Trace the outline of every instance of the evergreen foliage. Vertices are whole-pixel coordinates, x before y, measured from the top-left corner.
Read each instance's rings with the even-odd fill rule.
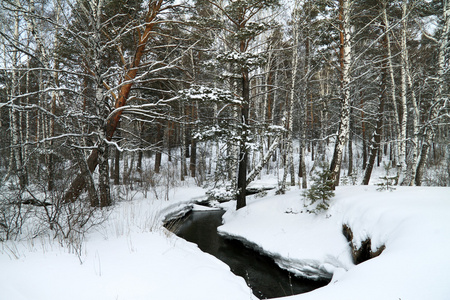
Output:
[[[313,183],[310,188],[306,190],[303,194],[304,198],[311,201],[310,206],[315,204],[315,208],[310,211],[316,213],[320,211],[327,210],[329,206],[329,200],[335,196],[334,188],[334,183],[331,176],[332,175],[330,170],[326,163],[322,163],[320,170],[314,173],[312,177]]]
[[[391,175],[390,173],[391,173],[392,166],[390,162],[386,163],[388,164],[384,163],[383,164],[385,170],[385,174],[386,175],[378,177],[383,181],[377,184],[380,187],[376,189],[379,191],[384,191],[384,190],[388,191],[392,191],[396,189],[396,188],[392,187],[397,184],[399,178],[398,174]]]

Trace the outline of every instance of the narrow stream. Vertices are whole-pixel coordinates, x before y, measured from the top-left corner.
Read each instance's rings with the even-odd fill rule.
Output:
[[[194,211],[190,213],[185,217],[173,223],[165,225],[180,237],[186,240],[197,244],[202,251],[209,253],[213,255],[230,266],[233,273],[244,278],[255,294],[258,298],[263,299],[279,297],[303,293],[310,291],[328,284],[328,281],[314,281],[295,277],[288,272],[279,268],[272,259],[244,246],[241,242],[224,238],[217,233],[217,227],[222,224],[222,216],[225,211],[216,210],[211,211]]]

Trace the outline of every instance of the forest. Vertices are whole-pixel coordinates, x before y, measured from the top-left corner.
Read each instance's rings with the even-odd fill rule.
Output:
[[[450,186],[449,99],[449,54],[450,2],[430,0],[367,1],[353,0],[203,0],[181,1],[153,0],[2,0],[0,10],[0,188],[0,240],[11,239],[20,232],[25,216],[25,205],[43,207],[42,225],[65,238],[90,224],[99,208],[112,206],[128,191],[156,191],[156,186],[171,186],[191,178],[213,196],[237,198],[237,209],[246,206],[246,189],[248,184],[263,174],[279,174],[278,190],[281,194],[292,185],[307,189],[313,169],[325,165],[333,187],[344,184],[369,185],[373,168],[383,166],[383,156],[392,169],[391,184],[405,186]],[[313,163],[307,167],[304,160],[308,157]],[[154,192],[154,197],[169,197],[165,195]]]

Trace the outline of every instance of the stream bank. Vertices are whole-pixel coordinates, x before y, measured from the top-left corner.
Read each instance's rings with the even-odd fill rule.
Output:
[[[172,231],[178,236],[186,240],[197,244],[201,250],[214,256],[227,264],[233,273],[244,278],[249,286],[253,291],[254,295],[261,299],[273,298],[298,294],[307,292],[326,285],[329,281],[315,281],[297,277],[277,266],[273,259],[247,247],[240,241],[226,238],[218,234],[217,227],[222,225],[222,220],[223,210],[209,210],[205,211],[192,211],[182,218],[176,219],[166,223],[166,227]]]

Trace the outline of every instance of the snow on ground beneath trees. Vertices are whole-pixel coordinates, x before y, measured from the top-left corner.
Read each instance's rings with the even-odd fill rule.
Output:
[[[266,196],[256,195],[248,197],[248,206],[236,212],[233,201],[223,205],[229,210],[224,216],[225,224],[219,228],[221,232],[240,239],[275,257],[280,265],[292,271],[310,276],[332,276],[331,284],[311,292],[285,298],[302,300],[321,299],[375,299],[379,300],[450,299],[450,287],[448,283],[450,265],[450,188],[399,187],[393,192],[377,192],[375,186],[339,186],[328,212],[317,215],[307,213],[299,189],[294,187],[283,195],[276,195],[270,190]],[[194,199],[204,196],[204,190],[192,185],[176,188],[169,201],[145,199],[137,194],[133,200],[120,202],[110,210],[110,218],[87,237],[80,257],[59,246],[57,242],[41,239],[30,241],[1,243],[0,252],[0,299],[31,299],[35,300],[64,299],[170,299],[255,299],[243,279],[232,274],[226,265],[210,255],[200,251],[197,246],[175,236],[162,227],[164,217],[188,209],[206,209],[193,204]],[[352,263],[349,245],[342,233],[342,224],[347,224],[352,228],[356,243],[371,237],[373,250],[382,245],[387,247],[380,256],[358,265]],[[259,182],[264,187],[271,182]]]
[[[170,300],[189,299],[209,300],[214,299],[246,299],[255,299],[243,278],[233,275],[228,266],[214,257],[199,250],[197,246],[177,237],[161,226],[164,216],[180,212],[185,208],[192,206],[193,198],[204,196],[205,190],[195,187],[177,188],[170,201],[144,199],[137,196],[131,201],[124,201],[114,207],[108,220],[88,236],[80,258],[75,254],[60,246],[55,241],[35,240],[32,246],[29,241],[12,243],[8,242],[0,244],[0,300],[51,300],[56,299],[75,300],[123,299],[127,300],[142,299]]]
[[[333,277],[329,285],[308,293],[289,297],[287,299],[309,300],[314,299],[360,299],[395,300],[450,299],[449,275],[450,271],[450,188],[420,187],[396,187],[396,191],[377,191],[375,186],[344,186],[337,189],[329,210],[318,215],[307,213],[298,189],[294,188],[283,195],[272,195],[262,198],[249,198],[248,205],[238,211],[231,209],[223,216],[225,224],[218,228],[220,233],[239,239],[274,257],[279,265],[295,273],[310,277],[328,275]],[[371,238],[373,251],[385,244],[385,251],[379,256],[357,265],[353,265],[349,244],[342,233],[342,224],[348,224],[354,233],[354,242],[358,245],[367,238]]]

